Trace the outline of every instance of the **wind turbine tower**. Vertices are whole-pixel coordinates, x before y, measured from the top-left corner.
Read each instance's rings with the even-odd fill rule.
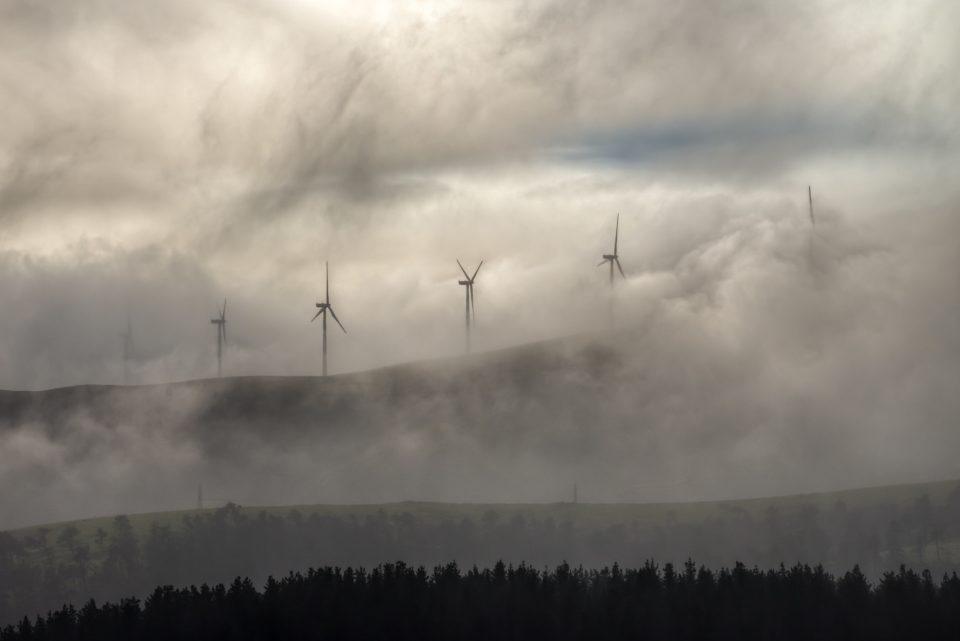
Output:
[[[325,262],[326,276],[325,301],[316,303],[318,310],[316,314],[311,320],[311,322],[315,321],[318,317],[322,316],[322,375],[327,377],[327,312],[329,312],[345,334],[347,333],[344,327],[337,317],[330,301],[329,272],[329,263]]]
[[[223,347],[226,341],[226,298],[222,307],[218,311],[218,317],[210,320],[211,323],[217,325],[217,353],[218,377],[222,377],[222,359]]]
[[[466,280],[457,281],[460,285],[465,286],[465,344],[467,353],[471,353],[471,327],[475,326],[476,320],[474,297],[474,283],[478,273],[483,263],[482,259],[471,277],[462,265],[458,259],[456,260]]]

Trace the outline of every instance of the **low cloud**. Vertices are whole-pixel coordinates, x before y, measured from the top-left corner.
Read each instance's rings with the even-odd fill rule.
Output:
[[[585,501],[688,500],[800,492],[957,476],[955,418],[960,407],[949,389],[960,353],[950,322],[959,295],[950,285],[960,261],[953,243],[958,222],[948,213],[926,213],[922,228],[892,216],[864,228],[826,207],[814,231],[798,205],[781,213],[777,201],[740,202],[719,194],[683,205],[704,218],[696,235],[671,226],[677,220],[663,211],[648,216],[648,227],[659,228],[659,252],[641,252],[635,237],[620,246],[630,277],[618,283],[614,302],[617,330],[610,334],[606,273],[554,263],[571,281],[515,310],[502,304],[528,288],[515,280],[558,277],[534,267],[506,270],[494,260],[487,278],[478,342],[491,346],[555,331],[568,338],[478,356],[471,361],[442,361],[327,379],[259,378],[165,386],[59,390],[33,401],[16,394],[8,395],[3,450],[14,453],[4,468],[4,478],[35,478],[28,494],[13,492],[4,498],[8,525],[110,512],[189,507],[198,482],[212,501],[233,500],[245,503],[369,502],[412,499],[462,501],[547,501],[564,499],[567,487],[578,481]],[[429,332],[412,321],[424,307],[399,308],[393,319],[396,347],[372,336],[380,318],[350,318],[359,305],[347,286],[344,298],[354,300],[338,312],[354,334],[333,336],[334,358],[383,358],[390,350],[404,361],[404,349],[440,351],[440,339],[401,340],[402,333]],[[280,331],[285,314],[263,315],[259,334],[242,327],[232,359],[249,358],[254,372],[316,366],[316,353]],[[212,368],[212,332],[197,332],[196,354],[178,347],[164,358],[170,369]],[[416,300],[428,308],[433,288],[450,293],[449,282],[427,283]],[[449,351],[458,351],[462,336],[451,330]],[[459,305],[451,306],[448,325],[458,326]],[[149,299],[140,304],[162,309],[164,300]],[[622,219],[624,232],[638,220]]]

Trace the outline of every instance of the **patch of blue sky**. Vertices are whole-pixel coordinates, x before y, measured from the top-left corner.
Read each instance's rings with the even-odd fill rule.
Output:
[[[901,145],[907,141],[880,125],[880,118],[823,117],[806,115],[781,115],[749,114],[732,118],[719,120],[681,121],[641,124],[610,130],[596,131],[570,136],[550,147],[549,153],[560,161],[574,163],[640,165],[649,164],[670,156],[729,146],[780,147],[787,144],[800,152],[831,148],[861,149],[892,143]]]

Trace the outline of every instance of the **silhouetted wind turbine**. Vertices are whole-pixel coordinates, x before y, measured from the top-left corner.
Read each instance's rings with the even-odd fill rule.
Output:
[[[326,312],[329,311],[333,318],[345,333],[347,333],[344,327],[337,317],[330,302],[329,281],[329,263],[325,262],[326,274],[326,278],[325,301],[316,303],[318,310],[317,314],[311,319],[311,323],[318,317],[323,316],[322,323],[323,348],[322,355],[322,375],[327,376],[327,316]]]
[[[610,267],[609,275],[611,287],[614,285],[614,263],[624,279],[625,279],[625,274],[619,261],[618,250],[618,241],[619,215],[618,213],[616,221],[614,246],[612,254],[603,254],[602,256],[603,260],[597,265],[598,267],[604,265],[605,263],[609,263]]]
[[[226,318],[225,314],[226,306],[226,300],[225,298],[222,308],[218,310],[218,318],[211,319],[210,323],[217,325],[217,351],[218,373],[218,377],[222,376],[222,356],[223,346],[226,341]]]
[[[466,352],[470,354],[471,348],[471,326],[475,324],[476,320],[475,315],[474,292],[473,288],[475,279],[483,263],[482,259],[472,276],[469,275],[458,259],[457,261],[458,265],[463,273],[466,280],[461,280],[457,282],[465,287],[465,300],[466,304],[465,311],[466,339]]]
[[[810,220],[812,226],[815,226],[815,221],[813,205],[812,196],[812,188],[808,184],[808,192],[809,212]]]

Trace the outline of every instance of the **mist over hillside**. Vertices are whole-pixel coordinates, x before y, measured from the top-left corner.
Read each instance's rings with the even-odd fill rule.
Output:
[[[141,386],[82,386],[45,391],[0,393],[0,436],[5,454],[0,479],[8,488],[0,500],[3,528],[89,516],[194,507],[201,483],[207,506],[232,501],[250,505],[432,500],[478,502],[531,502],[569,500],[576,482],[582,500],[603,502],[693,500],[782,494],[950,477],[959,436],[938,420],[900,420],[882,396],[868,404],[853,395],[863,381],[844,382],[845,389],[781,388],[788,381],[770,371],[783,364],[755,361],[761,354],[733,355],[679,342],[674,330],[652,320],[644,327],[546,342],[499,351],[330,377],[241,377]],[[692,348],[699,352],[696,369],[678,357]]]

